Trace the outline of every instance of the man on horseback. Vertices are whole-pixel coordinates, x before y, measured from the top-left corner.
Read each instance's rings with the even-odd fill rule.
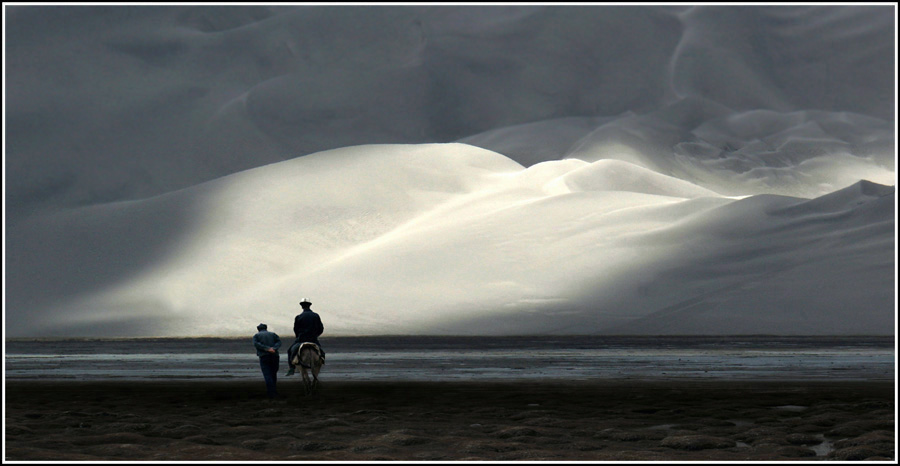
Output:
[[[314,343],[319,347],[320,355],[323,365],[324,363],[325,353],[318,341],[318,337],[323,333],[324,327],[318,314],[311,310],[311,303],[305,298],[299,303],[304,310],[295,317],[293,329],[296,337],[295,341],[288,350],[288,356],[289,370],[285,376],[289,376],[293,375],[295,371],[295,367],[292,361],[301,344],[305,342],[310,342]]]

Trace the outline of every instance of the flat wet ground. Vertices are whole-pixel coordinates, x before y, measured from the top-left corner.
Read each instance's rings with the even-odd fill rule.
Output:
[[[737,380],[893,380],[895,373],[894,337],[658,336],[462,337],[404,337],[324,337],[320,340],[328,353],[328,363],[322,378],[335,381],[438,381],[447,382],[560,379],[565,380],[684,379]],[[260,376],[257,357],[249,339],[179,338],[91,340],[15,340],[6,342],[6,380],[55,378],[77,380],[238,379],[255,380]],[[284,350],[281,356],[282,374],[288,369]]]

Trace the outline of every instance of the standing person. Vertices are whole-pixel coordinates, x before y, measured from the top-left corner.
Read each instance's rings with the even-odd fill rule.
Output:
[[[278,350],[281,346],[281,342],[279,336],[273,332],[267,331],[267,325],[261,322],[257,327],[258,332],[253,337],[253,343],[256,349],[267,390],[268,398],[276,398],[278,395],[276,388],[277,378],[277,374],[279,363],[279,355]]]
[[[286,376],[294,375],[295,367],[292,363],[293,357],[297,352],[301,344],[305,342],[311,342],[316,344],[320,350],[320,356],[324,365],[325,352],[317,338],[323,333],[324,329],[320,316],[311,309],[311,302],[304,298],[300,303],[303,311],[295,317],[293,329],[296,337],[294,342],[289,349],[288,354],[289,370]]]

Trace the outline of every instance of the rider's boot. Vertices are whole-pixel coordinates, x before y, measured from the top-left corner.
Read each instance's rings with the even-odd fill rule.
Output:
[[[294,367],[290,367],[289,371],[284,375],[286,376],[290,376],[294,375],[295,371],[295,369]]]

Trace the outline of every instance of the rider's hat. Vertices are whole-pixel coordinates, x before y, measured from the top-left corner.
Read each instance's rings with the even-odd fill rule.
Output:
[[[258,330],[263,330],[267,329],[267,325],[264,323],[260,323],[257,327]]]
[[[303,299],[300,303],[301,305],[306,304],[312,304],[307,298],[303,298]]]

